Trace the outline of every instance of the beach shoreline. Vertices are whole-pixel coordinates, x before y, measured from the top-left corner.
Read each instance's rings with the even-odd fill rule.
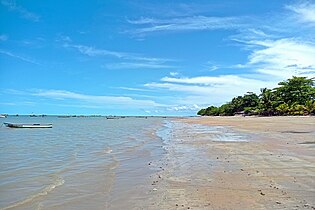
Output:
[[[315,117],[244,117],[238,116],[236,117],[203,117],[172,120],[175,124],[181,124],[182,127],[172,127],[170,135],[173,141],[170,146],[166,148],[167,154],[162,171],[157,174],[153,180],[157,192],[152,203],[152,209],[278,209],[315,209],[315,165],[314,161],[315,155]],[[198,133],[201,128],[197,126],[209,126],[218,129],[209,132],[208,134]],[[226,138],[235,138],[239,140],[225,140]],[[218,135],[218,131],[227,133]],[[247,140],[238,141],[243,138]],[[158,185],[154,182],[158,180]]]
[[[24,155],[20,162],[27,171],[39,185],[39,190],[34,189],[34,195],[28,190],[21,192],[26,194],[7,193],[3,190],[14,191],[16,180],[21,182],[21,186],[27,188],[29,181],[25,176],[15,180],[7,175],[8,185],[2,188],[2,201],[0,208],[9,209],[167,209],[315,209],[315,183],[315,117],[247,117],[237,116],[235,117],[208,117],[148,119],[125,119],[109,121],[105,119],[65,119],[51,118],[54,122],[54,128],[49,130],[16,130],[3,127],[1,131],[2,136],[8,136],[1,141],[7,147],[6,151],[16,151],[5,155],[15,161],[16,155]],[[41,161],[42,167],[28,163],[47,157]],[[51,169],[49,176],[35,174]],[[9,167],[6,172],[16,175],[15,168]],[[8,205],[5,198],[19,201]],[[17,148],[23,150],[29,148],[26,153],[16,152]],[[9,144],[5,144],[9,138],[15,139]],[[54,155],[58,157],[56,162],[50,158]],[[33,146],[38,146],[34,153]],[[48,155],[43,157],[41,151]],[[23,140],[27,135],[28,141]],[[40,138],[45,134],[45,139]],[[89,136],[93,132],[95,136]]]

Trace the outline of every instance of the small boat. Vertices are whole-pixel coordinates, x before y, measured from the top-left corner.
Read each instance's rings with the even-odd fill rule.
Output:
[[[115,116],[106,116],[107,119],[119,119],[119,117]]]
[[[6,118],[8,116],[6,115],[0,114],[0,118]]]
[[[52,124],[37,124],[39,123],[31,124],[25,124],[9,123],[4,123],[5,126],[12,128],[52,128]]]

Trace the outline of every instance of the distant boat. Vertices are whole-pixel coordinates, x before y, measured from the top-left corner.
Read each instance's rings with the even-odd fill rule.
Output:
[[[8,116],[0,114],[0,118],[6,118]]]
[[[66,115],[68,116],[64,116],[60,115],[62,116],[56,116],[59,118],[70,118],[71,116]]]
[[[117,116],[106,116],[107,119],[119,119],[119,117]]]
[[[4,125],[8,126],[6,127],[15,128],[52,128],[52,124],[37,124],[39,123],[31,124],[24,124],[8,123],[4,123]]]

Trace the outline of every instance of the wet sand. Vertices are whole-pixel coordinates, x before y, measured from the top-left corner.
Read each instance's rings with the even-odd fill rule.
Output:
[[[167,153],[164,160],[149,166],[162,169],[151,177],[151,196],[146,202],[147,209],[315,209],[315,117],[202,117],[179,120],[184,126],[178,128],[174,127],[170,135],[172,142],[165,146]],[[206,135],[197,132],[192,128],[197,124],[215,126],[228,132],[233,131],[232,135],[227,133],[225,137],[237,139],[234,141],[224,140],[214,131]],[[242,138],[247,140],[239,142]]]

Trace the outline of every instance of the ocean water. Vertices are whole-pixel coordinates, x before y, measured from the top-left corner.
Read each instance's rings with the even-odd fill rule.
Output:
[[[150,174],[154,173],[157,169],[147,165],[151,161],[157,161],[164,152],[161,139],[155,134],[162,126],[166,119],[162,118],[136,118],[108,119],[101,117],[79,118],[35,117],[8,117],[0,122],[25,123],[53,123],[53,129],[15,129],[2,126],[0,130],[0,209],[120,209],[136,205],[135,203],[146,198],[148,190]]]

